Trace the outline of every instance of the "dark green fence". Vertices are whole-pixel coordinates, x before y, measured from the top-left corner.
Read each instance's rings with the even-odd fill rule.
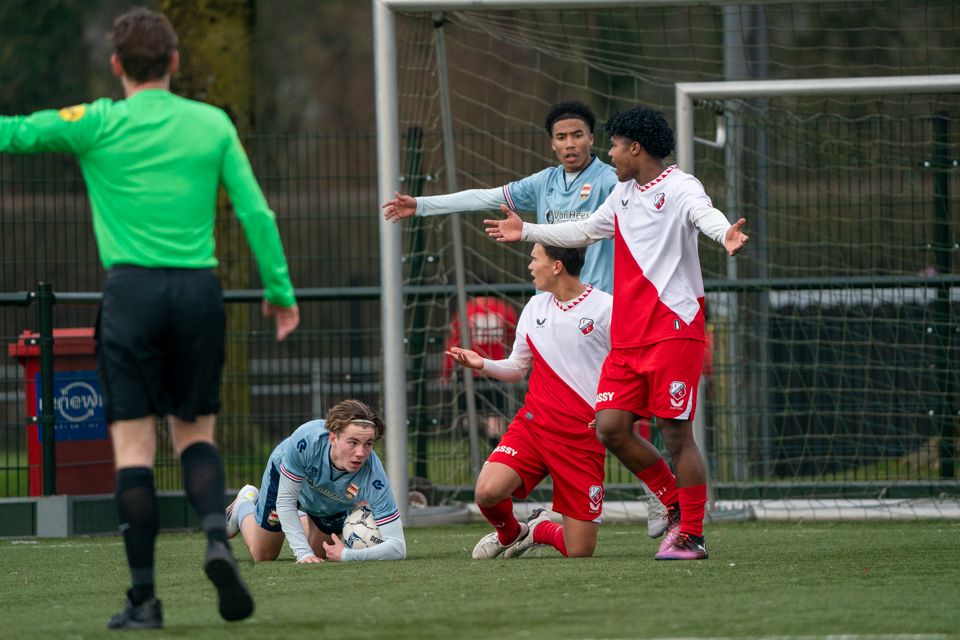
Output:
[[[958,318],[957,240],[960,170],[951,165],[923,167],[924,160],[960,157],[957,116],[904,115],[894,119],[798,118],[788,109],[763,120],[740,114],[748,138],[765,129],[772,141],[762,159],[745,147],[738,156],[742,214],[752,222],[763,220],[765,243],[755,229],[736,283],[726,282],[723,253],[705,241],[701,249],[714,342],[713,366],[700,407],[706,420],[706,444],[719,496],[752,495],[769,485],[835,496],[913,482],[924,483],[926,493],[956,489]],[[258,481],[270,450],[300,424],[350,396],[381,407],[378,224],[374,136],[356,135],[255,136],[244,140],[256,174],[277,217],[295,285],[300,291],[302,325],[285,343],[276,343],[253,295],[228,295],[231,319],[219,435],[231,487]],[[61,298],[53,308],[54,328],[93,327],[96,302],[70,292],[100,292],[105,274],[97,258],[87,198],[75,159],[60,155],[0,156],[0,278],[4,292],[32,291],[40,281],[51,283]],[[462,387],[443,360],[455,307],[448,220],[441,217],[404,221],[410,473],[443,488],[471,484]],[[498,186],[551,164],[548,142],[540,130],[457,133],[457,164],[465,188]],[[470,294],[494,297],[519,311],[533,291],[526,277],[527,247],[504,247],[485,238],[481,215],[464,216]],[[24,496],[29,490],[26,382],[20,362],[8,355],[0,375],[0,496]],[[415,194],[436,194],[443,183],[439,135],[412,129],[406,135],[403,191]],[[255,267],[235,218],[222,210],[216,226],[222,278],[250,290],[260,287]],[[484,456],[521,402],[525,388],[480,380],[478,404]],[[698,149],[698,175],[722,209],[728,197],[723,153]],[[9,346],[26,330],[39,330],[38,306],[0,306],[0,335]],[[179,467],[161,429],[157,488],[179,489]],[[606,481],[635,496],[635,478],[610,459]]]

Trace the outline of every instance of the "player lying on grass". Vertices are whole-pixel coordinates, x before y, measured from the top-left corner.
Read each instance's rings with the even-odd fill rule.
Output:
[[[227,509],[228,534],[231,538],[240,532],[255,562],[276,560],[286,538],[299,564],[332,561],[386,560],[404,559],[406,550],[402,524],[386,473],[373,448],[374,442],[384,435],[385,425],[371,408],[358,400],[344,400],[329,411],[326,420],[313,420],[301,426],[275,448],[270,457],[259,488],[246,485]],[[345,549],[340,537],[346,515],[362,502],[370,505],[383,540],[381,544],[364,549]],[[298,515],[298,503],[305,516]]]
[[[610,152],[620,183],[603,205],[587,220],[552,226],[527,224],[506,207],[507,220],[487,220],[489,234],[501,242],[529,241],[569,247],[582,247],[603,239],[616,239],[614,299],[611,335],[612,348],[598,385],[596,424],[599,439],[667,504],[671,522],[656,560],[707,559],[702,524],[706,500],[705,469],[691,431],[704,348],[704,292],[696,239],[700,231],[725,247],[730,256],[738,254],[748,239],[740,230],[745,220],[730,224],[722,213],[714,208],[698,179],[663,161],[675,148],[675,137],[661,112],[639,107],[612,116],[605,125],[612,142]],[[678,473],[675,478],[657,450],[632,430],[636,418],[653,414]]]
[[[618,183],[615,170],[590,152],[596,118],[589,106],[578,100],[558,102],[551,106],[544,123],[560,165],[548,168],[522,179],[494,189],[473,189],[452,194],[415,198],[397,193],[395,199],[383,204],[385,218],[395,222],[414,215],[429,216],[468,211],[494,210],[507,205],[510,209],[536,212],[537,223],[551,225],[569,221],[584,220],[604,202]],[[613,293],[615,247],[613,241],[604,239],[587,248],[580,280],[607,293]],[[663,534],[668,522],[664,507],[644,484],[643,488],[648,506],[648,534],[654,539]]]
[[[529,268],[536,288],[547,295],[537,295],[527,303],[519,319],[513,350],[509,359],[490,362],[474,352],[454,347],[447,354],[458,363],[507,382],[520,382],[533,367],[525,402],[479,474],[475,494],[479,509],[496,530],[480,540],[472,552],[475,559],[493,559],[501,554],[512,558],[537,544],[551,545],[566,557],[589,557],[594,553],[602,508],[605,449],[588,425],[593,418],[597,386],[602,366],[610,348],[609,328],[612,304],[612,296],[581,282],[579,275],[586,252],[582,249],[563,249],[535,244]],[[536,509],[525,524],[514,517],[512,496],[523,499],[549,474],[553,480],[553,510],[562,514],[563,526],[551,523],[544,509]]]

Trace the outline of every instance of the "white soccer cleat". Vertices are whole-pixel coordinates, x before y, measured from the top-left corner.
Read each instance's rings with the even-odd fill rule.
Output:
[[[472,553],[472,559],[494,559],[506,551],[514,546],[526,537],[528,532],[528,527],[525,523],[520,523],[520,533],[516,541],[510,545],[505,546],[500,543],[497,532],[495,531],[483,537],[476,545]]]
[[[643,497],[648,506],[648,513],[647,520],[649,537],[655,539],[663,535],[666,530],[669,523],[666,508],[654,494],[648,490]]]
[[[226,510],[227,520],[227,539],[235,537],[240,531],[240,522],[238,521],[237,506],[240,500],[248,500],[256,504],[259,496],[259,489],[252,485],[245,485],[238,494],[236,498]]]
[[[540,524],[551,521],[545,509],[540,508],[534,510],[528,518],[526,526],[528,530],[527,536],[522,536],[512,545],[505,550],[504,555],[505,558],[514,558],[524,556],[536,547],[538,558],[539,556],[539,547],[542,546],[534,542],[534,531]]]

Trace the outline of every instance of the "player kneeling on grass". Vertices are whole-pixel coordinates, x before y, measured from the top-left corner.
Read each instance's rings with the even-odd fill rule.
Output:
[[[326,419],[307,422],[277,446],[270,456],[259,490],[251,485],[245,486],[227,510],[229,537],[241,533],[254,561],[276,561],[286,537],[298,563],[313,563],[326,561],[386,560],[405,559],[406,547],[398,510],[384,469],[373,449],[374,442],[383,436],[385,425],[371,408],[358,400],[345,400],[331,409]],[[347,514],[363,503],[370,504],[383,543],[364,549],[346,549],[340,537]],[[298,503],[305,516],[298,515]]]
[[[536,288],[549,295],[539,295],[530,300],[519,318],[514,347],[509,360],[488,361],[474,352],[453,347],[447,354],[460,364],[506,382],[520,382],[533,367],[525,402],[484,466],[477,481],[476,498],[481,511],[496,530],[481,539],[473,551],[473,559],[519,556],[536,544],[552,546],[568,557],[589,557],[594,553],[602,508],[605,449],[588,425],[594,419],[594,406],[601,369],[610,348],[611,296],[580,281],[579,276],[586,252],[582,249],[563,249],[536,244],[529,267]],[[551,523],[544,509],[536,509],[525,523],[519,523],[513,513],[512,495],[523,500],[549,473],[553,480],[553,509],[563,515],[563,526]]]

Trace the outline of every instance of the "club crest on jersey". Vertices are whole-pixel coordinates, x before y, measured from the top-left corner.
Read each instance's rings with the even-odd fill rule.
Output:
[[[586,200],[590,195],[593,186],[589,183],[583,185],[581,189],[580,194],[581,199]]]
[[[590,334],[594,329],[594,320],[585,318],[580,319],[578,327],[582,334],[586,336]]]
[[[271,526],[276,526],[280,524],[280,521],[276,510],[271,510],[268,516],[268,524]]]
[[[359,487],[355,483],[351,483],[346,490],[346,494],[349,499],[353,499],[357,497],[359,491]]]
[[[661,209],[664,203],[665,199],[665,193],[659,193],[654,196],[654,205],[657,210]]]

